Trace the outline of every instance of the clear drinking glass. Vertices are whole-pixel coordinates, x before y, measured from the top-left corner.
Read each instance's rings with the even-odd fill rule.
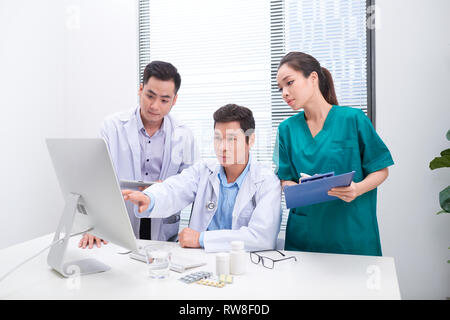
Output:
[[[169,274],[170,267],[171,253],[170,247],[166,245],[157,245],[149,245],[144,248],[145,253],[146,257],[146,262],[148,267],[149,277],[155,279],[164,279],[168,278]]]

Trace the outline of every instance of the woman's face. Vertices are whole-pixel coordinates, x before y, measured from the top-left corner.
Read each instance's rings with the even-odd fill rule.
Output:
[[[282,94],[283,99],[293,110],[297,110],[303,108],[308,102],[313,95],[315,89],[314,86],[314,79],[316,78],[316,74],[314,71],[307,79],[303,73],[294,69],[290,67],[285,62],[279,69],[277,75],[277,79],[279,90]]]

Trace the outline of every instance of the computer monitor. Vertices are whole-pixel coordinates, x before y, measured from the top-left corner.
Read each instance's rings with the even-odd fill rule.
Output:
[[[47,260],[49,265],[65,277],[71,276],[75,265],[79,274],[85,274],[105,271],[111,268],[95,259],[88,259],[66,262],[64,260],[75,216],[77,213],[87,215],[90,219],[92,229],[91,234],[133,251],[137,250],[136,238],[133,231],[107,146],[104,139],[46,139],[47,145],[57,178],[66,203],[54,239],[57,243],[51,247]]]

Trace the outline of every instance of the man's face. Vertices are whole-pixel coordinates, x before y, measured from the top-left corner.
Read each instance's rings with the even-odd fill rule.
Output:
[[[172,107],[176,103],[177,95],[175,92],[175,83],[171,80],[166,81],[160,80],[151,76],[145,85],[141,85],[139,91],[141,115],[144,124],[156,124],[161,122],[164,116],[168,114]]]
[[[249,143],[246,142],[246,135],[241,128],[239,121],[234,121],[230,122],[217,122],[215,126],[214,137],[214,147],[217,158],[220,164],[225,167],[238,164],[245,164],[248,158],[249,152],[254,140],[254,134],[253,132],[249,138]]]

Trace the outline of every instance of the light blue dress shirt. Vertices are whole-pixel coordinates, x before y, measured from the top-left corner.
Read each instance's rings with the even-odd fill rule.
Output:
[[[220,168],[218,175],[220,182],[220,190],[219,201],[217,209],[206,231],[232,229],[232,215],[237,195],[239,191],[249,169],[250,163],[250,158],[244,170],[241,174],[235,181],[231,183],[227,183],[227,178],[223,167]],[[200,246],[204,248],[204,232],[201,232],[199,239]]]
[[[238,178],[233,183],[227,183],[227,178],[223,167],[220,168],[218,175],[220,182],[219,201],[217,209],[206,231],[232,229],[232,215],[237,195],[246,176],[249,170],[250,164],[250,158],[244,170]],[[150,199],[150,205],[147,210],[140,214],[137,213],[137,207],[135,207],[135,212],[136,216],[145,217],[149,217],[152,210],[153,210],[155,203],[155,197],[150,193],[145,193]],[[204,232],[201,232],[199,239],[200,246],[204,248]]]

